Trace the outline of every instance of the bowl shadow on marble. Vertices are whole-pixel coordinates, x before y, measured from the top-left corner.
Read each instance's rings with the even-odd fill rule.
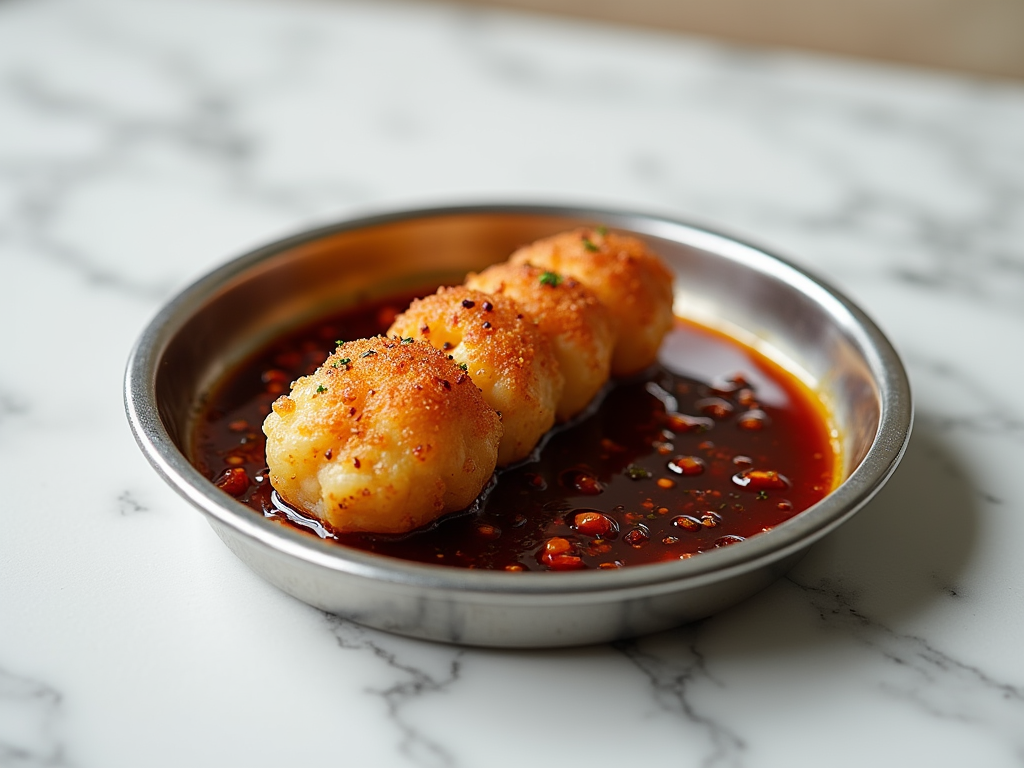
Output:
[[[815,547],[790,575],[791,582],[811,586],[827,578],[857,587],[858,605],[881,620],[898,621],[904,616],[927,609],[932,602],[961,596],[960,577],[976,554],[986,497],[945,437],[932,427],[927,412],[920,414],[901,466],[882,490],[849,525]]]

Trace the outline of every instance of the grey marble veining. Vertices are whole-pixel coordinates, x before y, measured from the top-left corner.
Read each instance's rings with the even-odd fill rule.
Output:
[[[518,15],[428,4],[242,1],[12,0],[0,5],[0,459],[6,477],[0,539],[0,766],[274,765],[511,766],[534,762],[705,766],[1018,765],[1024,763],[1024,559],[1024,503],[1018,479],[1024,447],[1024,127],[1024,87]],[[850,295],[876,318],[906,358],[917,400],[916,431],[899,472],[862,514],[818,545],[788,576],[744,604],[698,624],[611,646],[552,651],[500,652],[431,645],[370,630],[303,606],[268,587],[233,558],[200,517],[161,483],[136,450],[122,416],[120,382],[127,351],[146,321],[172,293],[227,258],[276,236],[361,211],[405,205],[491,200],[587,201],[699,219],[779,248]]]

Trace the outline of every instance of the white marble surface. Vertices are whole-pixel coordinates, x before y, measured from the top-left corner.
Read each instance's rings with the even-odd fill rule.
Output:
[[[143,0],[0,2],[0,424],[0,766],[424,766],[625,765],[664,766],[1024,765],[1024,341],[1024,87],[775,53],[756,53],[673,37],[433,5]],[[916,430],[902,468],[873,503],[764,594],[697,625],[615,646],[530,653],[466,650],[393,637],[323,615],[264,584],[231,555],[200,516],[158,479],[134,445],[121,408],[121,376],[130,345],[161,303],[205,270],[265,240],[368,209],[497,198],[611,204],[707,220],[780,248],[848,293],[876,318],[906,358],[918,400]]]

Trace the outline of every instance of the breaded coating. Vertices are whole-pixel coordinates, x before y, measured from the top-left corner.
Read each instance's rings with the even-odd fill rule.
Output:
[[[468,375],[451,360],[428,344],[375,337],[343,343],[314,374],[296,380],[289,395],[278,397],[264,423],[271,483],[286,502],[317,517],[335,532],[405,533],[421,526],[446,513],[465,508],[476,498],[494,471],[502,428],[499,419]]]
[[[601,228],[584,228],[546,238],[521,248],[512,255],[509,261],[515,264],[530,264],[559,274],[572,276],[594,292],[611,311],[616,333],[616,340],[611,363],[612,376],[625,376],[635,374],[655,362],[661,342],[673,323],[673,275],[666,265],[638,239],[609,232]]]
[[[566,384],[556,406],[556,418],[564,422],[585,408],[609,378],[610,364],[614,341],[614,332],[609,310],[594,293],[573,277],[565,277],[528,264],[501,263],[492,266],[478,274],[469,274],[465,283],[468,288],[494,295],[504,295],[513,298],[536,321],[538,329],[550,340]]]
[[[564,381],[550,343],[518,304],[508,296],[490,295],[459,286],[439,289],[436,294],[414,301],[406,311],[397,317],[388,332],[389,336],[424,339],[464,366],[490,406],[500,413],[504,432],[498,451],[498,465],[506,465],[526,457],[554,422],[556,404],[561,394]]]

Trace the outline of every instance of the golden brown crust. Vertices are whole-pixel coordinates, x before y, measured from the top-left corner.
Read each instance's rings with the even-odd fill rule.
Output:
[[[611,375],[622,376],[634,374],[655,362],[662,339],[671,327],[673,320],[672,272],[639,239],[597,229],[582,228],[538,241],[517,250],[508,261],[514,264],[529,264],[577,279],[594,292],[609,309],[616,327],[617,339],[612,357]]]
[[[506,296],[492,296],[460,286],[439,289],[437,294],[413,301],[406,311],[397,317],[388,332],[389,336],[419,338],[427,341],[464,366],[492,408],[501,413],[504,432],[498,455],[499,466],[527,457],[542,436],[554,423],[556,403],[565,384],[550,344],[516,302]]]
[[[426,343],[376,337],[347,342],[339,347],[316,372],[295,382],[290,395],[277,399],[264,425],[272,484],[287,502],[318,517],[336,532],[366,531],[394,533],[410,531],[445,513],[469,506],[493,472],[502,429],[497,416],[464,370]]]
[[[514,299],[535,322],[541,333],[550,340],[565,380],[565,386],[557,405],[557,418],[563,422],[585,408],[608,379],[614,338],[613,326],[609,311],[594,293],[574,278],[556,275],[529,264],[513,264],[506,262],[492,266],[478,274],[470,274],[466,280],[466,287],[493,295],[503,295]]]

